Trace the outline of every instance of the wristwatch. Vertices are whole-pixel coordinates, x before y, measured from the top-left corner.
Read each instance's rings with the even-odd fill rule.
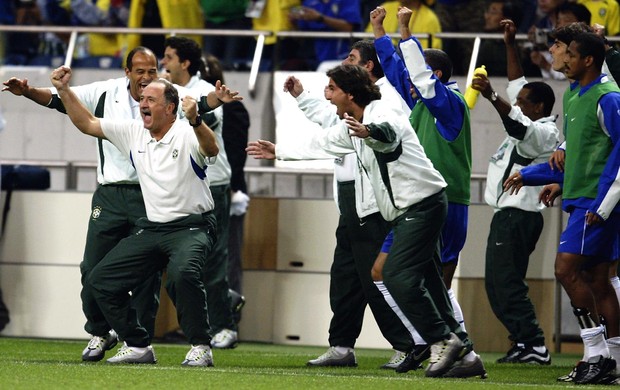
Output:
[[[199,115],[197,115],[196,120],[196,122],[194,123],[189,122],[190,125],[195,128],[201,125],[203,121],[202,122],[202,117]]]
[[[493,91],[490,97],[490,101],[493,102],[497,101],[498,97],[498,96],[497,92]]]

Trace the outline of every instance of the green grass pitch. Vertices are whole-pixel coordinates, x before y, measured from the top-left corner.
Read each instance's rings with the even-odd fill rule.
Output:
[[[164,389],[168,390],[185,389],[300,389],[304,390],[317,389],[451,389],[465,390],[472,389],[553,389],[575,387],[575,385],[556,383],[556,377],[568,373],[580,356],[574,355],[552,354],[552,365],[543,367],[534,365],[501,365],[494,363],[501,354],[481,353],[489,378],[484,380],[479,378],[459,379],[437,379],[425,378],[423,370],[401,374],[377,368],[391,357],[392,350],[356,349],[359,368],[318,368],[305,366],[306,361],[324,352],[326,348],[247,343],[241,343],[237,348],[230,350],[214,350],[214,368],[183,368],[180,364],[189,348],[185,345],[154,343],[154,347],[158,362],[153,365],[111,365],[104,362],[92,363],[82,363],[79,356],[87,341],[66,341],[58,340],[10,338],[0,338],[0,389]],[[596,386],[579,386],[580,390]],[[107,353],[108,357],[112,356],[116,349]]]

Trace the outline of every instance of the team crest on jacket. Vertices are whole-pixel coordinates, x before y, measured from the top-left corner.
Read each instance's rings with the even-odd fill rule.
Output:
[[[174,149],[172,153],[172,157],[173,159],[177,159],[178,155],[179,154],[178,149]]]
[[[95,219],[99,218],[101,214],[102,210],[103,209],[99,206],[95,206],[92,211],[92,218]]]

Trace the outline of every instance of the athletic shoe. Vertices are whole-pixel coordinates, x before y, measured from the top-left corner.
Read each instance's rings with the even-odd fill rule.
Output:
[[[223,329],[215,335],[211,341],[211,347],[215,348],[224,349],[231,349],[236,347],[238,342],[238,332],[228,329]]]
[[[431,353],[431,347],[425,344],[420,345],[416,345],[412,351],[408,353],[405,359],[395,370],[398,373],[405,373],[412,370],[415,370],[422,367],[422,362],[430,357]]]
[[[439,377],[445,374],[453,365],[465,347],[462,341],[455,334],[451,332],[449,338],[435,343],[430,346],[430,361],[425,373],[426,377]]]
[[[106,351],[111,349],[117,345],[118,340],[118,336],[114,330],[110,330],[106,336],[93,336],[89,342],[87,346],[82,353],[82,361],[98,361],[102,360],[104,356]]]
[[[537,351],[531,346],[525,346],[513,359],[515,363],[526,363],[544,365],[551,365],[551,358],[548,350],[545,347],[543,354]]]
[[[308,361],[306,365],[309,366],[334,367],[357,367],[357,363],[354,351],[350,350],[343,354],[338,352],[335,347],[331,346],[327,351],[327,352],[315,359]]]
[[[142,347],[132,347],[128,346],[125,342],[121,348],[117,352],[115,356],[109,359],[107,359],[107,363],[119,364],[120,363],[145,364],[153,364],[157,362],[152,346]]]
[[[585,364],[585,369],[581,370],[578,370],[573,382],[577,384],[592,384],[606,382],[609,376],[614,372],[616,365],[616,361],[611,358],[606,358],[601,355],[591,357]]]
[[[380,368],[385,369],[396,369],[405,359],[407,355],[405,352],[400,352],[402,351],[395,350],[394,353],[388,362],[382,365]]]
[[[515,343],[511,348],[506,354],[506,355],[496,361],[498,363],[515,363],[514,358],[519,355],[524,348],[523,346],[519,346],[519,345]]]
[[[578,372],[583,371],[587,369],[587,365],[584,361],[579,361],[572,369],[568,374],[561,376],[557,378],[557,381],[562,382],[566,382],[568,383],[573,382]]]
[[[183,366],[194,366],[209,367],[213,367],[213,361],[212,352],[210,346],[206,345],[194,345],[186,355],[185,359],[182,363]]]
[[[443,377],[452,378],[467,378],[476,376],[480,376],[481,379],[486,379],[488,376],[481,359],[479,355],[476,355],[475,359],[471,362],[467,362],[462,359],[456,362],[448,371]]]

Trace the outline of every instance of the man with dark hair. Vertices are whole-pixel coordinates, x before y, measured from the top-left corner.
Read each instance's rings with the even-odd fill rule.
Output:
[[[574,88],[567,90],[564,100],[566,151],[563,177],[552,171],[549,164],[541,164],[523,169],[520,173],[513,174],[505,183],[507,188],[548,183],[552,180],[563,183],[563,209],[570,214],[567,225],[561,236],[555,263],[555,273],[570,299],[574,314],[580,326],[584,346],[584,360],[577,365],[568,379],[578,384],[595,383],[610,383],[616,379],[616,363],[620,356],[619,302],[609,280],[609,262],[613,260],[613,246],[620,229],[619,181],[620,173],[620,121],[617,114],[620,109],[620,91],[615,83],[606,82],[605,75],[600,72],[605,56],[605,47],[603,39],[592,33],[582,33],[574,37],[564,56],[564,68],[567,78],[574,80]],[[605,321],[606,325],[601,324],[599,314]]]
[[[316,358],[307,362],[308,366],[357,366],[354,347],[362,328],[365,309],[369,305],[381,332],[393,347],[394,353],[390,360],[381,367],[387,369],[394,369],[398,367],[408,352],[414,348],[410,332],[395,315],[374,285],[370,273],[374,260],[389,229],[389,225],[380,215],[373,192],[367,178],[358,172],[356,154],[352,153],[335,160],[334,173],[334,196],[340,212],[339,223],[336,232],[336,245],[333,262],[330,271],[330,306],[333,313],[329,330],[329,350]],[[407,116],[410,111],[406,104],[385,78],[372,41],[362,40],[353,44],[349,54],[342,64],[359,65],[367,71],[370,79],[381,91],[381,99],[393,107],[395,115]],[[305,91],[300,81],[294,77],[288,77],[284,87],[297,101],[299,107],[310,120],[324,127],[339,123],[339,117],[328,101]],[[322,151],[315,158],[334,158]]]
[[[447,207],[445,193],[446,183],[426,155],[406,117],[398,115],[381,101],[378,88],[372,84],[367,72],[359,66],[341,65],[328,72],[329,82],[326,88],[326,96],[337,108],[337,113],[343,120],[321,131],[308,134],[309,138],[297,137],[291,140],[290,148],[309,149],[319,148],[336,156],[342,156],[354,152],[363,174],[368,176],[381,214],[393,227],[394,243],[383,271],[385,283],[403,312],[431,347],[431,357],[425,376],[440,377],[446,375],[458,359],[471,350],[473,344],[454,318],[447,292],[440,275],[437,251],[440,232],[445,219]],[[285,158],[277,154],[276,145],[260,140],[249,144],[247,153],[258,158]]]
[[[527,83],[523,75],[515,42],[516,26],[512,20],[502,20],[507,57],[507,71],[509,83],[507,89],[509,101],[504,100],[494,91],[488,78],[480,73],[475,75],[471,85],[490,101],[502,120],[507,136],[489,162],[485,199],[488,205],[494,208],[486,250],[485,285],[490,305],[494,313],[508,331],[512,346],[505,356],[499,359],[497,363],[532,363],[547,365],[552,362],[545,344],[544,334],[539,325],[533,305],[528,295],[528,284],[524,281],[529,263],[529,258],[535,247],[543,228],[543,218],[540,212],[545,207],[537,200],[541,187],[529,187],[515,196],[503,193],[503,183],[510,174],[530,164],[546,162],[559,144],[559,132],[555,123],[556,117],[550,114],[556,99],[550,86],[542,82]]]
[[[209,167],[210,189],[215,202],[214,213],[216,217],[218,227],[216,245],[209,252],[203,275],[203,281],[206,290],[210,324],[213,336],[212,345],[217,348],[233,348],[237,345],[238,339],[237,323],[233,320],[227,275],[228,263],[228,245],[230,214],[230,189],[231,169],[225,149],[222,134],[223,109],[219,107],[213,111],[203,115],[203,119],[215,133],[220,151],[216,162]],[[171,37],[166,39],[164,56],[162,63],[172,82],[186,88],[200,96],[205,95],[215,90],[214,85],[202,79],[202,74],[206,74],[205,64],[202,59],[201,49],[195,41],[184,37]]]
[[[408,28],[411,10],[402,7],[397,14],[402,39],[400,47],[404,60],[396,52],[382,24],[386,14],[384,8],[378,7],[371,14],[371,22],[374,28],[375,46],[387,77],[412,109],[410,121],[427,155],[449,184],[446,193],[448,200],[447,223],[442,227],[441,258],[443,280],[448,291],[455,317],[464,328],[465,323],[461,308],[452,289],[452,281],[467,234],[468,208],[470,200],[471,155],[471,135],[469,110],[455,82],[449,82],[452,71],[452,62],[445,52],[435,49],[423,50],[418,40],[412,36]],[[485,371],[482,362],[472,350],[453,374],[460,376],[480,375]],[[389,251],[391,238],[389,236],[373,268],[373,278],[377,286],[389,301],[392,294],[382,283],[381,269]],[[400,373],[418,368],[421,362],[428,358],[428,354],[411,353],[399,369]]]

